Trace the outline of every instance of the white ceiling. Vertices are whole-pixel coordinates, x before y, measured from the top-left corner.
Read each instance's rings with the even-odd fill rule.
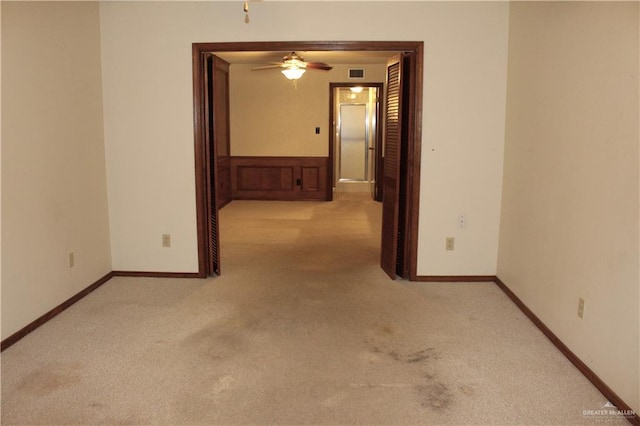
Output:
[[[298,55],[303,57],[306,62],[323,62],[329,65],[340,64],[386,64],[387,60],[397,52],[390,51],[295,51]],[[219,52],[215,54],[231,64],[267,64],[271,62],[281,62],[284,56],[290,53],[286,51],[278,52],[262,52],[245,51],[241,52]]]

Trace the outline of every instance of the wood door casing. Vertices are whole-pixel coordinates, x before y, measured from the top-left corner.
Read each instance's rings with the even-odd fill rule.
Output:
[[[332,51],[349,52],[382,51],[409,52],[415,55],[413,63],[413,81],[410,95],[413,101],[411,120],[413,120],[408,142],[407,161],[407,205],[406,246],[408,251],[405,257],[409,272],[408,279],[417,280],[417,243],[419,212],[420,168],[422,129],[423,82],[424,62],[424,42],[420,41],[275,41],[273,42],[209,42],[192,44],[193,96],[196,215],[198,263],[198,276],[205,277],[211,275],[208,263],[208,244],[209,232],[207,209],[207,189],[208,171],[205,130],[205,64],[207,55],[217,52],[311,51]],[[327,172],[328,188],[331,188],[332,166],[329,162],[329,174]]]
[[[220,263],[218,209],[218,169],[216,135],[215,125],[216,119],[214,100],[215,96],[214,88],[215,86],[214,82],[215,78],[214,67],[215,57],[212,55],[207,55],[205,60],[204,79],[204,85],[203,90],[205,95],[204,106],[204,129],[206,165],[206,204],[205,208],[207,213],[207,268],[208,274],[214,273],[219,275],[221,272]]]

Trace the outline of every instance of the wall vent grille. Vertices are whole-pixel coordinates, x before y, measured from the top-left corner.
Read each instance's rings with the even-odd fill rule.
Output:
[[[364,69],[360,68],[350,68],[348,71],[348,78],[351,79],[364,79],[365,74]]]

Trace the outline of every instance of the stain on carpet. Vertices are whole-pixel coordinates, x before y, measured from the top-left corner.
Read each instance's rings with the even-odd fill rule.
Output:
[[[404,370],[411,378],[403,383],[352,383],[349,387],[357,389],[379,389],[392,388],[399,389],[406,388],[411,390],[415,396],[417,404],[426,409],[436,411],[443,411],[449,409],[455,400],[454,393],[449,386],[438,378],[436,366],[433,362],[440,359],[440,352],[434,347],[428,347],[424,349],[409,351],[392,347],[388,342],[378,342],[374,344],[370,339],[365,339],[365,343],[368,347],[368,352],[363,356],[363,360],[373,363],[386,359]],[[468,386],[460,386],[455,388],[456,392],[468,396],[473,395],[474,389]],[[378,332],[390,334],[382,326]]]
[[[386,335],[387,334],[394,334],[395,332],[394,328],[393,328],[390,326],[383,326],[379,328],[380,334]]]
[[[438,411],[447,410],[453,401],[453,396],[447,385],[439,381],[431,380],[424,384],[416,386],[415,389],[419,396],[420,406]]]
[[[197,353],[202,357],[209,360],[222,361],[233,358],[247,351],[248,341],[247,334],[254,330],[258,321],[236,317],[230,317],[212,323],[195,332],[185,339],[185,346],[191,352]]]
[[[79,371],[82,367],[80,364],[71,364],[67,365],[49,365],[38,369],[26,375],[16,386],[17,391],[28,393],[39,397],[48,395],[60,390],[71,387],[80,382],[81,378]]]
[[[405,357],[404,362],[409,363],[414,363],[424,361],[434,357],[434,348],[428,348],[426,349],[409,354]]]
[[[190,337],[187,342],[187,347],[193,348],[200,356],[208,360],[221,361],[227,360],[232,358],[243,352],[246,346],[243,338],[241,335],[234,333],[221,334],[208,330],[201,330]]]
[[[400,327],[395,326],[391,324],[384,324],[382,325],[378,324],[368,329],[366,336],[365,343],[371,346],[376,346],[380,347],[389,346],[391,341],[400,338],[404,335],[404,330]]]
[[[395,361],[401,362],[409,364],[419,363],[431,359],[439,359],[439,355],[436,353],[434,348],[426,348],[426,349],[406,354],[400,353],[394,350],[388,352],[387,355]]]

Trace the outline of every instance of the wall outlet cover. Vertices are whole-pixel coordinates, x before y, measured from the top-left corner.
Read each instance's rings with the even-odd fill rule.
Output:
[[[453,251],[455,246],[455,238],[451,237],[447,237],[445,247],[447,251]]]
[[[578,317],[582,319],[584,318],[585,306],[585,301],[583,298],[579,298],[578,313]]]

